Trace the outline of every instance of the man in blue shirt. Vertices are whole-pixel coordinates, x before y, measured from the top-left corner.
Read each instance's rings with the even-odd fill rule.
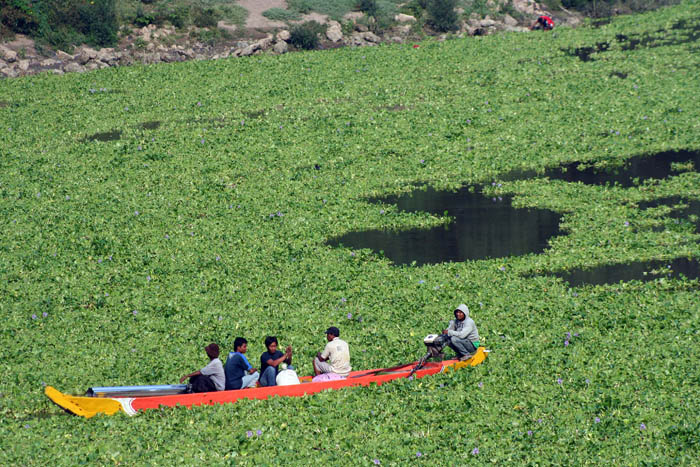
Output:
[[[259,377],[259,373],[250,364],[244,354],[247,350],[247,340],[241,337],[237,337],[234,342],[234,352],[229,353],[224,369],[226,379],[225,390],[234,390],[255,387]]]

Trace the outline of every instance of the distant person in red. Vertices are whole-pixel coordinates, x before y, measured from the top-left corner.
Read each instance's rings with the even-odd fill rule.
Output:
[[[530,29],[533,30],[552,30],[554,26],[554,22],[551,17],[542,15],[538,17],[538,18],[533,24]]]

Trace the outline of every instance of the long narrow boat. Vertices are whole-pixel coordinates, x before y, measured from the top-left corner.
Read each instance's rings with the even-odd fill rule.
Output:
[[[49,385],[45,389],[45,394],[60,407],[77,415],[89,418],[99,413],[112,415],[121,411],[129,415],[134,415],[140,411],[159,408],[163,406],[173,407],[178,405],[187,407],[231,403],[241,399],[266,399],[273,396],[294,397],[309,395],[326,390],[355,386],[367,386],[373,383],[380,385],[391,380],[413,376],[418,378],[477,365],[484,361],[489,351],[480,346],[474,355],[466,361],[449,360],[425,363],[420,369],[416,370],[417,362],[394,367],[360,371],[354,371],[345,379],[321,382],[311,382],[309,377],[303,377],[301,384],[284,386],[260,387],[240,390],[185,394],[157,394],[180,386],[137,386],[113,388],[105,392],[113,397],[101,397],[100,388],[92,388],[87,392],[93,397],[65,395]],[[148,394],[144,396],[126,397],[135,394]]]

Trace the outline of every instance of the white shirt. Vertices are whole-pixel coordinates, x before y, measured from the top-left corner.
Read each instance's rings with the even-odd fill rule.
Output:
[[[221,362],[218,358],[216,358],[212,360],[211,359],[210,363],[200,370],[200,374],[210,377],[218,391],[224,390],[225,386],[225,375],[223,366]]]
[[[321,355],[324,360],[328,361],[332,368],[333,372],[342,376],[347,376],[351,371],[349,347],[347,343],[336,336],[333,340],[327,343]]]

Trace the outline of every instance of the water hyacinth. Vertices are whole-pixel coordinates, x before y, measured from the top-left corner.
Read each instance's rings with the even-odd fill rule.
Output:
[[[262,430],[258,429],[256,432],[256,433],[258,436],[262,435]]]
[[[480,448],[476,447],[471,451],[472,456],[473,454],[474,456],[479,454],[479,449]]]
[[[601,419],[599,417],[595,417],[594,422],[594,423],[598,424],[596,423],[600,423]]]
[[[347,313],[347,319],[352,319],[352,313]]]
[[[247,438],[251,438],[253,436],[253,432],[251,431],[247,431],[246,434]]]

